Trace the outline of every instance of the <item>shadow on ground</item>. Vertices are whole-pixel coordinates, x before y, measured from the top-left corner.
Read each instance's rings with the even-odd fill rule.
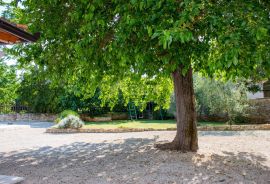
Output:
[[[38,183],[42,183],[47,184],[51,183],[55,184],[60,183],[125,183],[158,183],[162,184],[167,183],[262,183],[270,183],[270,169],[262,164],[266,159],[264,157],[245,152],[236,153],[230,152],[224,152],[220,154],[205,155],[192,153],[182,153],[171,151],[161,151],[153,148],[154,139],[132,139],[117,140],[113,143],[105,142],[96,144],[90,143],[78,142],[58,147],[42,147],[38,149],[28,150],[21,152],[0,153],[0,173],[6,175],[13,175],[25,177],[23,184]]]

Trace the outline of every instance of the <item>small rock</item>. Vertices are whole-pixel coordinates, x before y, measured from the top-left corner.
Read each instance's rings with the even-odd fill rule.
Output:
[[[226,180],[224,179],[220,179],[219,182],[224,182]]]

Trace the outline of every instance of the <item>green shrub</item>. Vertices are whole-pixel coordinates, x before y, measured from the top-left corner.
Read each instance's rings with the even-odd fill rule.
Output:
[[[245,114],[240,113],[236,113],[235,115],[231,117],[231,119],[226,123],[230,125],[235,124],[247,124],[248,122],[248,120]]]
[[[206,115],[207,116],[212,116],[212,115],[228,117],[229,121],[228,124],[237,124],[246,122],[245,118],[248,107],[247,90],[245,86],[242,82],[234,82],[230,81],[226,82],[218,81],[213,79],[197,76],[199,75],[194,75],[194,85],[196,108],[197,114],[200,116]],[[170,112],[175,115],[176,110],[175,99],[173,94],[171,100],[171,105],[169,111]]]
[[[70,128],[77,129],[81,128],[84,124],[78,116],[72,115],[68,115],[68,116],[62,119],[56,126],[56,128],[60,128],[61,129]]]
[[[231,81],[225,82],[219,81],[212,79],[195,76],[194,84],[195,88],[196,104],[197,115],[226,115],[229,120],[228,124],[244,123],[246,112],[248,108],[247,90],[244,84],[239,81],[234,83]]]
[[[54,123],[58,124],[61,120],[59,117],[55,119],[54,122]]]
[[[79,114],[77,112],[70,110],[65,110],[59,114],[58,118],[61,120],[69,116],[70,115],[76,116],[79,117]]]

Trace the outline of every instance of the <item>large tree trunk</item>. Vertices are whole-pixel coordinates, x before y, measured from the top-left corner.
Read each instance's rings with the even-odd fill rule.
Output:
[[[195,107],[194,94],[193,82],[192,73],[191,67],[185,76],[182,75],[183,66],[179,66],[177,70],[172,73],[172,76],[174,84],[174,88],[176,104],[177,131],[176,135],[174,139],[171,143],[159,144],[156,145],[157,148],[164,149],[177,150],[185,152],[188,151],[192,151],[194,152],[198,150],[198,140],[197,136],[196,117]]]

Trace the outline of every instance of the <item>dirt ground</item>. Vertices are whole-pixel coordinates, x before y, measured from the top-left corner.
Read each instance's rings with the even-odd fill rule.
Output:
[[[162,184],[185,183],[247,183],[270,184],[270,131],[221,132],[199,132],[199,149],[198,153],[183,153],[171,151],[162,151],[158,150],[153,147],[154,143],[173,139],[174,131],[123,133],[49,134],[45,133],[45,128],[51,124],[36,123],[22,124],[5,126],[0,124],[0,175],[11,175],[20,176],[25,178],[24,184],[56,184],[61,183],[74,184],[82,184],[86,183],[93,184],[118,183],[122,184],[134,183],[151,184],[155,183]]]

